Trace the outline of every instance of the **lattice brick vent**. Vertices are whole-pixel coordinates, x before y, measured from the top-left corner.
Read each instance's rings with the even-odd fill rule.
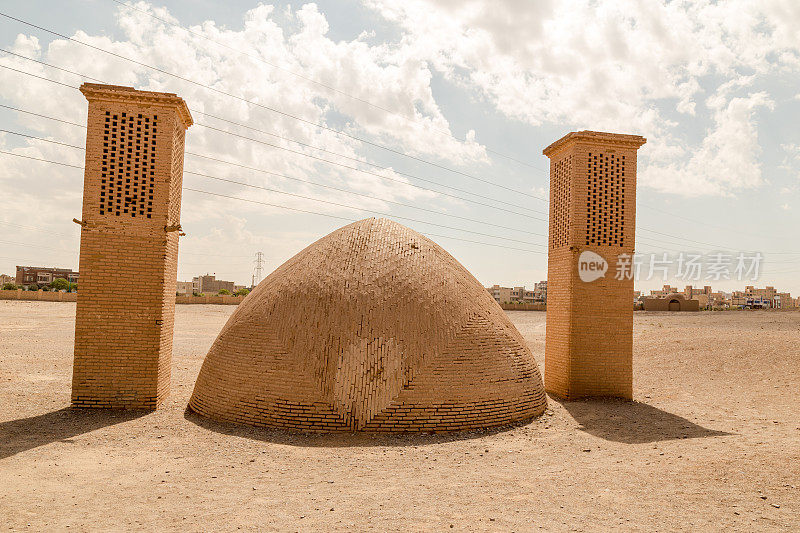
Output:
[[[586,245],[624,246],[623,233],[625,206],[625,156],[617,156],[613,154],[589,153],[588,170],[588,189],[587,202]]]
[[[552,225],[550,246],[555,247],[569,244],[571,216],[570,202],[571,198],[571,184],[572,162],[573,156],[571,155],[560,160],[555,163],[554,178],[552,185],[553,189],[553,200],[551,204],[552,213],[551,214]]]
[[[151,219],[155,184],[155,158],[158,115],[149,116],[123,112],[118,114],[106,111],[105,115],[100,193],[100,213],[118,216],[145,216]]]

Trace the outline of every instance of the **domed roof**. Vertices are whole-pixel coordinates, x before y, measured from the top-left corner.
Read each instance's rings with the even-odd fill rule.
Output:
[[[538,367],[522,336],[490,295],[470,273],[436,243],[409,228],[385,219],[367,219],[342,227],[306,248],[269,275],[237,308],[217,338],[204,361],[189,405],[194,412],[219,420],[308,431],[450,431],[494,426],[529,419],[542,413],[547,403]]]

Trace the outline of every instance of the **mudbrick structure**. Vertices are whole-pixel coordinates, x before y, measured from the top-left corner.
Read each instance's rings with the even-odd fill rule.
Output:
[[[72,398],[72,404],[77,407],[134,408],[156,408],[169,393],[172,344],[185,131],[193,122],[185,102],[174,94],[142,91],[131,88],[87,83],[80,88],[89,103],[82,221],[80,256],[80,290],[77,301]],[[130,298],[120,298],[120,293],[129,294]]]
[[[632,397],[633,290],[632,272],[626,268],[626,255],[634,252],[637,149],[647,141],[641,136],[582,131],[571,133],[547,147],[543,153],[550,158],[550,203],[545,374],[545,386],[548,393],[567,399],[595,396]]]
[[[686,299],[683,294],[676,293],[672,293],[660,298],[654,297],[644,298],[643,303],[644,310],[649,311],[699,311],[699,300],[693,299]]]
[[[521,335],[481,284],[449,254],[429,239],[397,223],[382,219],[366,219],[339,229],[301,251],[259,284],[230,317],[205,359],[189,404],[191,409],[210,418],[253,425],[308,431],[364,431],[397,432],[462,430],[501,425],[529,419],[544,412],[546,398],[536,362]]]

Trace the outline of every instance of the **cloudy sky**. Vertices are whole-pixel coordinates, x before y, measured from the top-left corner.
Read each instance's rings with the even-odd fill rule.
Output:
[[[207,272],[242,283],[250,281],[255,253],[263,250],[268,273],[305,246],[347,222],[371,216],[389,216],[437,240],[485,284],[529,285],[546,277],[548,163],[541,149],[570,131],[586,129],[645,135],[649,142],[640,150],[636,250],[644,254],[764,254],[758,281],[687,281],[671,273],[669,284],[710,284],[728,290],[752,284],[800,292],[800,10],[796,0],[731,1],[592,1],[346,0],[297,3],[214,2],[202,0],[123,4],[114,0],[28,1],[3,4],[0,16],[0,129],[78,146],[85,143],[85,129],[10,108],[85,125],[87,102],[74,86],[93,80],[179,94],[187,101],[196,121],[187,136],[183,195],[179,279]],[[0,273],[12,274],[16,264],[54,265],[77,268],[78,227],[70,221],[81,213],[82,170],[1,153],[0,162]],[[81,166],[83,151],[10,133],[0,133],[0,151]],[[664,283],[659,275],[636,286],[648,290]],[[208,176],[248,183],[251,187],[217,180]]]

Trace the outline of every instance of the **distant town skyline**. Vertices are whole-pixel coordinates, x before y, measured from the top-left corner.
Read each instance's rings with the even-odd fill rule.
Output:
[[[762,271],[757,280],[711,280],[716,288],[732,292],[746,285],[771,286],[800,295],[800,134],[795,125],[800,115],[800,11],[785,2],[661,3],[642,5],[602,1],[580,8],[566,4],[501,1],[485,5],[422,0],[398,4],[381,0],[272,3],[106,2],[32,2],[3,7],[0,98],[0,130],[0,159],[0,247],[0,272],[11,274],[16,264],[55,265],[77,270],[78,227],[70,221],[80,213],[82,170],[83,158],[82,147],[87,103],[74,87],[90,79],[151,90],[176,92],[187,101],[197,123],[187,133],[182,223],[178,278],[185,281],[205,270],[241,284],[249,284],[257,250],[265,253],[264,276],[320,237],[352,220],[384,215],[430,236],[463,263],[484,285],[529,286],[547,278],[548,162],[541,149],[569,131],[586,129],[633,133],[648,137],[639,158],[636,251],[645,254],[763,254]],[[684,286],[679,277],[637,280],[635,290],[648,291],[667,283]]]

